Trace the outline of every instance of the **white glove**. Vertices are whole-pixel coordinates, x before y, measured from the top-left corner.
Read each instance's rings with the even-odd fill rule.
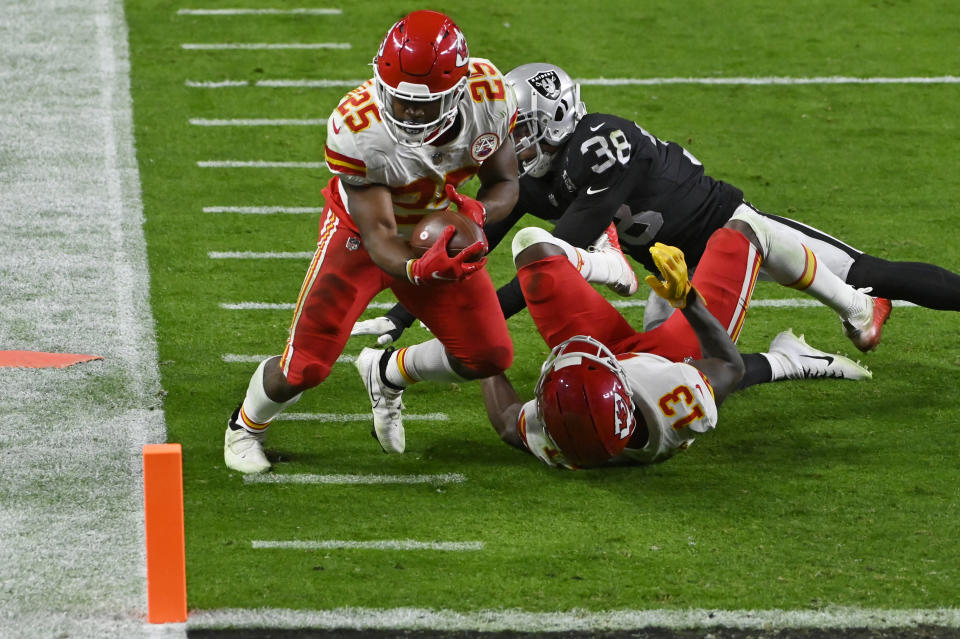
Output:
[[[377,344],[383,346],[391,343],[402,333],[402,329],[398,330],[398,326],[389,318],[384,316],[356,322],[351,331],[350,336],[367,335],[378,335]]]

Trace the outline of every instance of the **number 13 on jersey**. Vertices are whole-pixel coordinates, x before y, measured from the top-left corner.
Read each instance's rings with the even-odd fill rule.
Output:
[[[659,407],[667,417],[679,416],[671,425],[673,429],[680,430],[688,426],[693,422],[704,417],[705,413],[703,409],[688,386],[682,385],[676,387],[672,392],[664,395],[659,400]]]

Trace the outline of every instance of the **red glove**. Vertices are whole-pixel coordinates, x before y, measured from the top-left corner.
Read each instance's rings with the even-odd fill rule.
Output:
[[[414,285],[421,285],[428,282],[439,281],[458,281],[483,268],[487,260],[485,256],[475,261],[470,260],[481,255],[485,252],[484,242],[478,241],[462,250],[456,257],[450,257],[447,252],[447,244],[456,231],[455,227],[451,225],[445,228],[442,235],[436,241],[421,257],[408,260],[406,264],[407,277]]]
[[[485,207],[481,202],[457,192],[453,185],[448,183],[445,187],[446,196],[457,206],[459,212],[465,215],[474,221],[481,228],[485,225],[486,217]]]

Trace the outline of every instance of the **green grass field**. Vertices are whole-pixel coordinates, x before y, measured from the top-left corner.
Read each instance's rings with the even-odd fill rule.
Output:
[[[131,47],[134,120],[169,441],[183,443],[189,604],[191,609],[421,609],[462,611],[809,610],[841,607],[922,610],[958,607],[960,579],[959,351],[956,314],[897,306],[878,352],[863,357],[875,374],[872,382],[783,383],[742,392],[723,405],[720,426],[684,454],[660,466],[595,472],[555,472],[500,443],[484,415],[478,385],[419,385],[406,393],[407,453],[388,457],[369,436],[370,422],[277,421],[267,442],[276,474],[404,475],[457,473],[459,481],[388,485],[246,483],[222,464],[223,429],[256,364],[224,357],[279,354],[290,319],[289,309],[229,310],[223,304],[294,302],[307,264],[305,259],[211,259],[210,252],[312,252],[318,214],[205,212],[205,207],[319,207],[326,168],[215,168],[203,162],[322,162],[324,126],[253,126],[236,120],[325,119],[349,87],[263,86],[281,80],[359,80],[370,76],[370,59],[393,20],[421,5],[386,2],[344,4],[340,15],[201,15],[179,12],[184,3],[141,0],[126,2]],[[705,84],[693,82],[609,85],[583,82],[587,108],[632,118],[657,136],[683,143],[715,176],[740,186],[759,209],[806,221],[882,258],[934,262],[958,271],[958,83]],[[561,65],[576,78],[932,78],[956,74],[960,58],[955,42],[960,6],[949,1],[764,3],[760,2],[590,3],[577,0],[565,3],[452,2],[443,7],[463,27],[473,56],[488,57],[503,70],[540,59]],[[826,308],[753,309],[740,340],[743,351],[763,350],[775,334],[789,326],[822,349],[855,354]],[[339,364],[327,381],[290,410],[296,413],[355,414],[370,411],[362,384],[351,364]],[[525,312],[509,321],[517,355],[510,379],[529,397],[546,349]],[[358,541],[483,542],[460,550],[263,549],[253,541]],[[186,43],[349,43],[351,48],[250,50],[185,48]],[[493,252],[488,266],[497,284],[512,277],[508,250]],[[756,299],[794,298],[793,291],[759,284]],[[262,5],[245,0],[194,5],[220,8]],[[449,421],[416,421],[408,416],[440,412]],[[404,344],[428,337],[419,327],[404,334]],[[344,352],[351,356],[374,341],[357,339]],[[639,325],[642,308],[623,311]]]

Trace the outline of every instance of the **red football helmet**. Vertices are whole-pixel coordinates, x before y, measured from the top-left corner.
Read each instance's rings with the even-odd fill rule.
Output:
[[[594,338],[586,336],[576,336],[554,347],[544,364],[536,389],[538,410],[545,429],[569,465],[583,468],[600,465],[624,450],[636,426],[632,393],[622,366],[610,350]]]
[[[446,131],[456,121],[458,105],[464,94],[469,72],[469,55],[466,41],[459,27],[444,14],[432,11],[422,10],[413,12],[398,22],[388,31],[373,62],[377,104],[388,131],[398,143],[408,146],[419,146]],[[424,117],[415,120],[396,113],[394,99],[416,103],[423,107]]]

